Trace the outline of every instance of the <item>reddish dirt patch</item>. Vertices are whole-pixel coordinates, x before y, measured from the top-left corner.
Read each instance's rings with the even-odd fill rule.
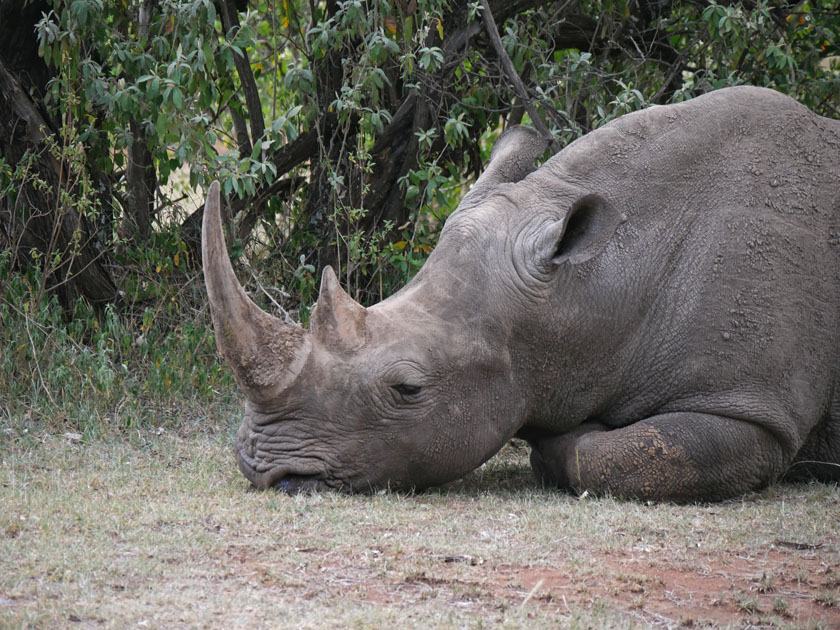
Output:
[[[360,550],[347,557],[319,548],[295,550],[307,559],[292,569],[266,557],[265,552],[241,546],[227,550],[225,561],[232,577],[243,577],[298,599],[337,598],[408,607],[432,599],[442,605],[459,606],[491,620],[508,607],[540,606],[564,615],[601,605],[620,611],[645,626],[669,628],[719,626],[754,627],[811,626],[840,629],[840,572],[836,553],[821,554],[820,548],[797,548],[778,543],[749,555],[682,551],[679,560],[667,556],[667,551],[589,555],[583,568],[564,558],[540,566],[496,565],[476,557],[436,555],[423,548],[396,551],[377,547]]]
[[[788,551],[775,549],[754,555],[699,554],[687,560],[674,561],[660,555],[606,555],[598,559],[599,571],[578,579],[564,567],[548,568],[528,568],[506,567],[500,570],[497,582],[501,589],[514,575],[528,590],[528,597],[544,603],[556,603],[559,599],[569,611],[575,606],[586,606],[600,599],[649,623],[667,626],[703,626],[712,624],[761,625],[820,622],[830,628],[840,628],[840,567],[831,566],[820,558],[818,550]]]

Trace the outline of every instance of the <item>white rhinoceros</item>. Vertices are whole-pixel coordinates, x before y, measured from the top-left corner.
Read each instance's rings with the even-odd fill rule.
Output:
[[[232,271],[221,231],[218,184],[211,187],[204,216],[204,269],[218,346],[248,401],[236,446],[239,468],[254,485],[292,490],[323,487],[351,489],[425,487],[458,478],[487,460],[515,435],[532,445],[532,464],[539,479],[561,487],[655,500],[718,500],[759,488],[785,475],[840,480],[840,122],[820,117],[787,97],[767,89],[741,87],[720,90],[687,102],[628,114],[574,142],[534,171],[532,164],[547,144],[534,131],[515,127],[499,140],[486,170],[445,225],[439,243],[418,275],[394,296],[365,309],[343,292],[332,270],[326,269],[309,331],[262,312],[246,295]]]

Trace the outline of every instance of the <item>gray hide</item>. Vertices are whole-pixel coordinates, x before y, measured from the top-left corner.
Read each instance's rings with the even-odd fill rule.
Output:
[[[765,89],[742,87],[722,90],[679,104],[629,114],[571,144],[534,172],[531,166],[546,144],[535,132],[516,127],[499,141],[486,171],[446,223],[439,244],[419,274],[396,295],[366,310],[348,297],[327,269],[310,331],[284,324],[259,310],[239,286],[228,261],[218,217],[218,186],[210,188],[204,227],[205,271],[218,344],[248,402],[236,445],[239,468],[256,486],[291,490],[318,488],[424,487],[454,479],[481,464],[516,434],[532,445],[532,465],[539,479],[559,487],[655,500],[718,500],[762,487],[783,475],[840,480],[840,122],[818,117],[789,98]]]

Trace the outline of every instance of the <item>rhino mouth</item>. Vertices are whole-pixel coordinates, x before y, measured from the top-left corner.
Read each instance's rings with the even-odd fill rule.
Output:
[[[290,467],[282,465],[269,467],[258,463],[241,450],[237,449],[236,458],[239,469],[252,485],[261,490],[273,488],[288,494],[292,494],[312,492],[329,488],[322,474],[297,471]]]
[[[328,487],[326,483],[316,475],[286,475],[275,482],[271,487],[288,494],[307,493],[327,489]]]

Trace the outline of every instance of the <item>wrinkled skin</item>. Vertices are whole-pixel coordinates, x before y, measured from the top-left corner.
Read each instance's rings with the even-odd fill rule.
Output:
[[[218,344],[248,401],[236,448],[239,468],[254,485],[292,490],[326,487],[349,489],[428,487],[460,477],[486,460],[515,435],[529,440],[536,477],[558,487],[653,500],[719,500],[759,488],[783,476],[840,480],[840,122],[818,117],[790,99],[769,90],[745,87],[722,90],[680,105],[659,107],[628,115],[576,141],[531,173],[546,143],[532,131],[516,127],[499,140],[485,172],[444,227],[439,244],[419,274],[399,293],[367,310],[350,300],[327,269],[309,332],[283,323],[260,311],[245,295],[230,269],[218,217],[218,186],[211,187],[205,214],[204,265]]]

